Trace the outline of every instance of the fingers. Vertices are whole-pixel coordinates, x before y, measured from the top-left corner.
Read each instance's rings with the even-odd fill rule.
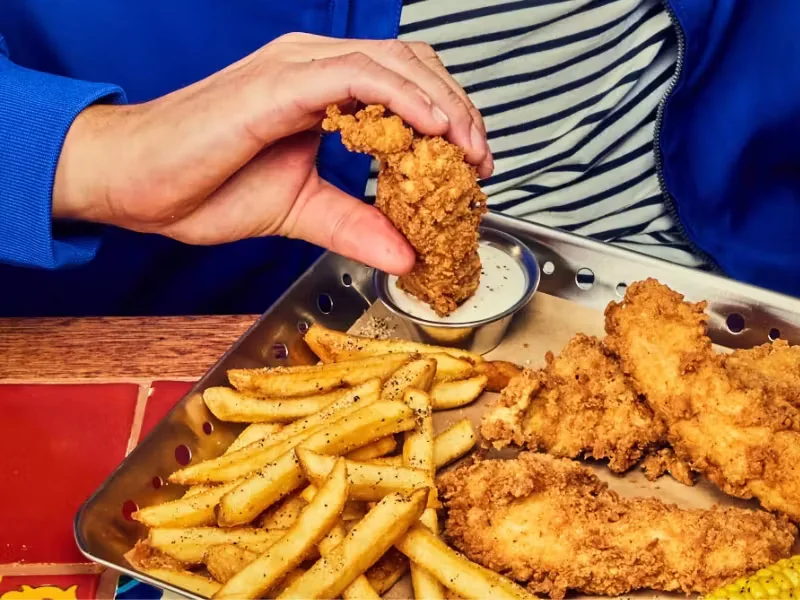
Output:
[[[431,135],[444,135],[450,124],[445,114],[419,86],[396,72],[382,66],[365,54],[359,52],[294,65],[288,69],[277,86],[272,81],[261,82],[251,100],[254,104],[258,122],[250,125],[265,144],[311,127],[322,116],[327,105],[354,100],[369,104],[382,104],[398,115],[418,131]],[[268,85],[270,102],[264,103],[264,85]]]
[[[408,272],[414,265],[415,253],[406,240],[378,210],[344,193],[332,185],[320,179],[317,188],[305,199],[300,199],[284,224],[283,235],[304,240],[389,273],[399,275]]]

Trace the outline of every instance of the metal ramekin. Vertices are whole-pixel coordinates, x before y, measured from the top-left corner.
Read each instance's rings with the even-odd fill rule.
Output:
[[[462,349],[484,354],[498,346],[502,340],[514,315],[529,303],[537,289],[540,279],[540,271],[538,263],[532,251],[522,242],[516,238],[498,230],[481,227],[479,233],[482,244],[489,244],[505,252],[518,260],[523,270],[526,280],[526,291],[518,302],[504,311],[484,320],[461,323],[441,323],[413,316],[401,309],[393,302],[389,293],[390,278],[386,273],[376,270],[373,277],[373,281],[378,299],[394,314],[409,324],[423,342]]]

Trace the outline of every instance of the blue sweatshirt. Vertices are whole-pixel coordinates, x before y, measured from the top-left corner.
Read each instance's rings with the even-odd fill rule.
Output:
[[[402,0],[238,0],[229,3],[216,0],[85,0],[76,3],[53,0],[2,0],[0,10],[0,264],[0,315],[190,314],[264,311],[321,252],[305,243],[274,238],[253,240],[213,247],[191,247],[162,237],[75,223],[51,223],[51,193],[57,158],[67,130],[79,111],[96,102],[144,102],[197,81],[243,57],[285,32],[302,31],[339,37],[388,38],[396,36]],[[800,296],[800,245],[795,230],[800,222],[800,71],[795,66],[800,53],[800,1],[770,0],[769,10],[754,0],[670,0],[666,6],[684,34],[677,83],[669,96],[658,132],[659,164],[670,207],[691,242],[733,277]],[[320,156],[321,175],[352,195],[361,196],[368,176],[369,158],[345,152],[335,138],[325,138]]]

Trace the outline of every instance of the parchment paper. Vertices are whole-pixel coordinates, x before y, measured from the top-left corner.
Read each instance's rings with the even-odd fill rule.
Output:
[[[571,337],[578,333],[602,337],[604,333],[604,319],[602,313],[579,304],[537,292],[531,303],[515,317],[501,345],[484,356],[488,360],[507,360],[526,367],[539,368],[545,365],[544,356],[548,350],[558,353]],[[757,509],[759,505],[754,501],[742,501],[726,495],[701,477],[693,487],[683,485],[666,475],[653,482],[647,480],[640,469],[635,467],[623,476],[614,475],[602,463],[582,460],[582,464],[588,466],[613,489],[623,496],[652,496],[685,508],[708,508],[715,504]],[[434,413],[434,423],[437,432],[466,417],[471,420],[478,435],[481,417],[494,402],[497,394],[485,393],[474,403],[464,408]],[[352,334],[364,334],[367,322],[373,318],[385,319],[393,328],[391,337],[414,339],[413,330],[403,321],[392,315],[379,301],[374,305],[349,329]],[[386,594],[385,598],[400,599],[414,598],[410,579],[407,575]],[[624,598],[668,599],[685,598],[683,594],[641,591],[624,596]],[[569,595],[568,598],[601,598],[591,596]],[[800,551],[800,545],[795,545],[795,552]],[[510,455],[505,450],[503,456]]]

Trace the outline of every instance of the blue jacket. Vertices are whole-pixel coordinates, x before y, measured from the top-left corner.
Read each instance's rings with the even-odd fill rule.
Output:
[[[263,311],[320,253],[307,244],[279,239],[250,240],[217,247],[190,247],[161,237],[73,223],[50,223],[50,199],[56,162],[65,133],[76,114],[94,102],[144,102],[196,81],[247,55],[284,32],[303,31],[340,37],[389,38],[397,34],[402,0],[234,0],[85,0],[79,3],[54,0],[2,0],[0,10],[0,264],[0,315],[183,314]],[[680,76],[666,103],[659,139],[661,170],[673,210],[691,242],[733,277],[800,296],[800,277],[794,275],[800,260],[800,123],[800,1],[770,0],[768,8],[756,0],[670,0],[667,4],[684,37]],[[334,138],[325,139],[319,162],[322,176],[353,195],[362,195],[368,173],[368,158],[347,153]]]

